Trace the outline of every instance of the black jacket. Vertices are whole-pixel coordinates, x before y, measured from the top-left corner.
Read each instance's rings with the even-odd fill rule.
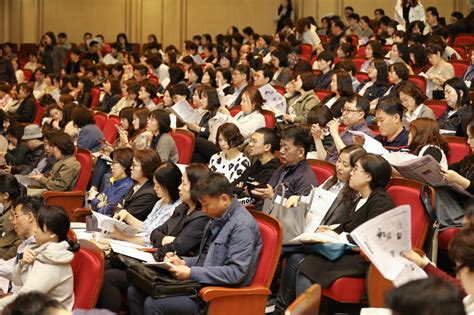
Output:
[[[77,101],[80,105],[84,105],[84,106],[89,108],[91,105],[92,101],[92,97],[90,92],[80,92],[78,96],[77,97]]]
[[[246,188],[246,183],[249,182],[267,183],[270,179],[278,167],[280,167],[280,162],[278,158],[273,158],[264,165],[258,160],[244,171],[242,175],[231,184],[234,186],[234,194],[238,195],[239,198],[244,196],[240,196],[243,192],[243,188],[236,187],[239,183],[243,183],[242,187]]]
[[[341,117],[342,115],[342,108],[343,108],[346,101],[347,101],[348,97],[344,96],[341,96],[330,108],[332,113],[335,118]],[[331,94],[326,97],[321,101],[320,105],[324,104],[324,105],[334,97],[335,97],[335,93]]]
[[[200,208],[195,209],[191,214],[187,215],[188,207],[185,203],[181,203],[175,210],[171,217],[162,225],[157,228],[151,233],[150,240],[154,247],[158,249],[159,256],[163,256],[168,252],[176,252],[177,255],[194,256],[199,248],[205,227],[209,220],[209,217],[202,212]],[[173,242],[163,246],[162,241],[165,236],[171,236],[175,237]]]
[[[16,112],[17,117],[17,121],[23,123],[31,123],[34,121],[36,114],[36,110],[35,101],[34,97],[30,95],[21,102]]]
[[[140,221],[144,221],[153,208],[157,200],[156,194],[154,190],[154,185],[152,180],[148,180],[147,182],[140,187],[136,193],[133,193],[133,185],[130,189],[125,196],[121,206],[125,209],[136,218],[140,220]]]
[[[20,165],[13,165],[11,169],[11,173],[14,174],[21,174],[26,175],[30,173],[38,164],[38,163],[44,155],[45,153],[44,149],[44,145],[39,146],[33,150],[28,150],[25,156],[25,163]]]
[[[388,85],[378,85],[374,84],[366,89],[363,95],[366,98],[370,101],[382,97],[388,89]],[[356,91],[357,92],[358,92],[369,82],[367,81],[363,82],[365,83],[360,84]]]
[[[106,94],[102,102],[99,107],[99,111],[106,112],[104,113],[108,113],[111,111],[112,107],[116,105],[121,98],[121,95],[119,94],[112,95]]]

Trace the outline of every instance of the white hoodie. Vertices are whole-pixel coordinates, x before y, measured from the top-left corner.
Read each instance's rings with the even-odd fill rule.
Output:
[[[39,291],[44,293],[57,300],[70,310],[72,310],[74,302],[74,289],[73,274],[71,266],[71,262],[75,254],[68,250],[69,244],[65,241],[59,243],[53,242],[46,243],[40,246],[34,245],[30,248],[36,252],[36,259],[32,265],[23,265],[17,264],[13,271],[12,280],[15,285],[22,286],[18,292],[0,299],[0,309],[2,309],[7,305],[15,300],[19,293],[24,293],[32,291]]]

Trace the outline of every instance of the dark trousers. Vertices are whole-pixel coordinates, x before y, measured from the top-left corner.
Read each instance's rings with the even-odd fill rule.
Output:
[[[91,186],[92,186],[96,187],[99,192],[101,191],[101,187],[104,176],[108,173],[111,172],[111,168],[109,164],[104,160],[102,158],[98,158],[96,162],[92,176],[91,182]]]
[[[118,314],[121,309],[122,294],[126,294],[129,283],[127,280],[127,271],[123,269],[119,269],[111,268],[108,261],[105,266],[105,270],[103,284],[98,300],[97,304],[97,308],[107,309],[113,312]]]
[[[128,298],[130,313],[132,315],[193,315],[197,313],[199,308],[197,297],[185,296],[174,296],[159,298],[153,298],[144,294],[135,287],[131,285],[128,289]]]
[[[213,143],[201,137],[196,137],[195,142],[195,147],[194,152],[192,157],[192,161],[193,163],[197,163],[208,164],[212,155],[220,151],[218,147]]]

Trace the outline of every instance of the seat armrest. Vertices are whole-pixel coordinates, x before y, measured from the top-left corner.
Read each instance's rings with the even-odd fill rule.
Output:
[[[208,302],[213,300],[213,299],[232,296],[239,296],[260,295],[264,295],[266,296],[271,294],[271,290],[263,286],[255,286],[239,288],[234,288],[215,286],[210,286],[200,289],[199,295],[204,301]]]
[[[61,197],[69,198],[72,197],[85,197],[85,192],[83,191],[67,191],[63,192],[55,191],[45,191],[42,193],[44,198]]]
[[[92,214],[92,210],[89,208],[78,208],[74,210],[74,216],[77,218],[87,216]]]

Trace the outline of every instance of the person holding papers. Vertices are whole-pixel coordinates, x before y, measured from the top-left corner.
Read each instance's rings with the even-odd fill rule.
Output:
[[[458,78],[454,78],[446,81],[444,84],[444,94],[448,104],[448,108],[439,118],[438,122],[440,129],[447,129],[456,132],[456,136],[466,136],[465,132],[467,124],[472,118],[472,102],[470,99],[469,90],[464,81]]]
[[[310,72],[303,72],[297,76],[297,78],[294,84],[295,92],[298,92],[295,96],[288,100],[288,113],[283,115],[283,118],[286,123],[305,123],[307,114],[313,107],[318,105],[320,101],[318,97],[314,91],[315,84],[314,79],[314,75]]]
[[[168,271],[177,279],[182,280],[190,279],[205,285],[213,285],[235,287],[244,287],[250,284],[255,274],[262,246],[262,240],[257,222],[252,216],[233,196],[230,183],[222,174],[208,173],[199,180],[192,193],[202,205],[202,211],[211,218],[205,229],[199,251],[195,257],[180,257],[171,252],[167,252],[165,260],[176,265]],[[134,286],[130,286],[128,290],[128,300],[131,314],[171,314],[190,315],[197,314],[199,310],[199,300],[194,296],[170,296],[159,298],[149,297]]]
[[[265,119],[261,112],[261,108],[263,104],[263,99],[260,93],[257,88],[248,87],[243,91],[240,104],[242,109],[243,110],[233,117],[230,112],[226,107],[222,106],[219,108],[218,112],[227,116],[225,120],[229,123],[232,123],[236,125],[240,131],[245,140],[249,138],[254,131],[260,128],[265,127]]]
[[[288,60],[287,53],[282,49],[277,49],[271,52],[271,63],[274,68],[274,75],[272,79],[272,84],[281,86],[285,86],[289,82],[291,78],[291,72],[288,66]]]
[[[220,106],[218,94],[216,89],[214,88],[203,87],[203,89],[200,100],[201,106],[200,108],[204,113],[199,123],[200,124],[190,123],[186,123],[187,128],[195,133],[196,137],[199,137],[207,140],[210,134],[209,125],[209,120],[215,116]]]
[[[232,95],[232,99],[227,103],[223,105],[230,107],[237,105],[241,105],[242,97],[246,89],[249,85],[250,77],[250,67],[246,65],[239,64],[232,72],[232,82],[234,86],[234,91]]]
[[[179,171],[175,165],[168,163],[162,168],[157,170],[157,176],[159,172],[159,182],[167,181],[170,189],[170,197],[166,196],[161,184],[156,187],[161,193],[162,199],[161,208],[156,208],[143,223],[127,212],[122,211],[117,214],[117,218],[122,219],[129,224],[142,227],[147,230],[148,238],[145,243],[153,245],[157,250],[156,255],[161,261],[168,251],[180,256],[192,256],[197,254],[204,230],[209,218],[201,209],[201,205],[195,194],[198,180],[210,172],[206,166],[201,164],[192,164],[187,167],[181,179],[181,185],[179,186],[179,205],[172,207],[171,200],[166,198],[176,198],[177,189],[173,178],[173,187],[169,186],[170,176]],[[104,283],[98,301],[98,307],[107,309],[116,313],[120,313],[121,305],[121,294],[125,293],[129,285],[127,279],[125,266],[112,266],[107,263],[104,278]],[[138,241],[144,245],[143,239],[121,237],[118,238],[130,241]],[[163,223],[157,226],[152,220],[158,220]],[[152,232],[144,225],[155,226]],[[164,216],[168,216],[168,220],[162,221]],[[119,236],[116,232],[111,236]],[[165,206],[164,202],[171,202]],[[156,176],[154,181],[158,182]],[[177,204],[176,200],[173,205]]]
[[[350,173],[349,182],[349,187],[360,194],[360,199],[352,204],[352,208],[338,226],[323,226],[316,230],[344,243],[351,243],[352,239],[348,234],[363,223],[395,207],[385,188],[391,178],[391,167],[386,160],[380,156],[372,154],[366,154],[359,157]],[[290,277],[283,275],[284,282],[282,282],[274,314],[282,314],[295,298],[304,292],[312,283],[318,283],[324,288],[328,288],[337,279],[343,277],[364,277],[368,266],[367,262],[357,252],[348,252],[335,261],[330,261],[319,255],[308,255],[302,260],[294,262],[297,266],[296,276]],[[318,242],[318,238],[315,236],[314,242]]]
[[[448,165],[447,154],[448,156],[449,151],[447,142],[441,137],[438,126],[436,121],[428,118],[418,118],[410,123],[409,129],[408,148],[412,154],[420,156],[431,155],[440,165],[443,169],[447,169]]]
[[[329,133],[335,143],[326,150],[323,142],[324,130],[317,124],[312,126],[311,131],[316,148],[317,159],[324,160],[335,163],[339,154],[337,153],[344,147],[353,143],[353,134],[349,131],[360,131],[372,137],[374,136],[373,132],[367,127],[366,118],[369,113],[370,105],[367,99],[357,94],[354,94],[348,97],[342,110],[342,122],[346,128],[344,132],[339,133],[339,123],[335,120],[330,121],[327,126],[329,130]]]
[[[403,116],[403,107],[398,99],[388,96],[380,98],[376,108],[376,116],[377,126],[379,127],[380,135],[376,136],[375,139],[382,143],[385,148],[390,151],[398,151],[406,147],[408,142],[408,132],[403,126],[402,118]]]

